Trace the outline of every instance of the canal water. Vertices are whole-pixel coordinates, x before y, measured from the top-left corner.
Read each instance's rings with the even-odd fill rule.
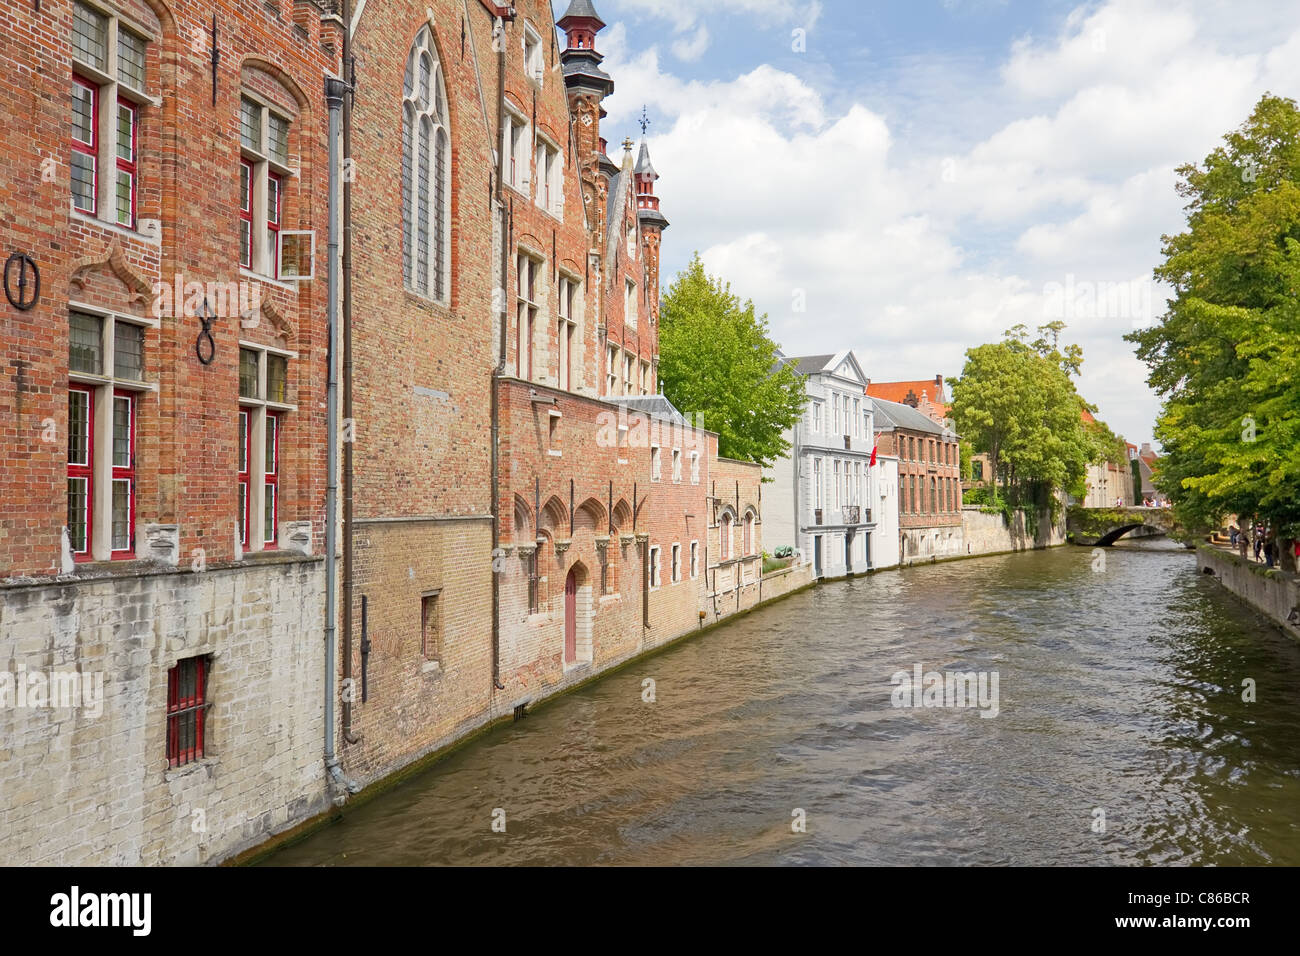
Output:
[[[611,864],[1300,864],[1300,648],[1196,571],[1192,552],[1163,542],[1108,549],[1102,566],[1091,549],[1069,547],[886,572],[803,592],[592,684],[483,737],[423,773],[266,861],[273,865]],[[985,676],[985,706],[927,706],[892,678],[921,671],[975,672]],[[1255,681],[1255,701],[1243,701],[1243,680]]]

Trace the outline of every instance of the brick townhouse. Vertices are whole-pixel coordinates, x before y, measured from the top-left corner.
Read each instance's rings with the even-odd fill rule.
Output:
[[[761,599],[762,500],[758,466],[717,459],[717,435],[697,427],[658,392],[659,246],[665,227],[648,146],[609,153],[600,125],[613,87],[595,42],[604,25],[590,2],[575,0],[557,22],[546,0],[499,6],[487,1],[217,4],[166,0],[51,0],[5,7],[0,56],[15,82],[0,89],[14,124],[1,161],[8,293],[0,308],[5,356],[5,492],[0,498],[0,847],[9,859],[49,863],[198,863],[228,858],[346,798],[322,760],[329,693],[344,784],[368,785],[478,726]],[[341,317],[342,446],[337,670],[326,684],[326,439],[329,130],[323,80],[344,75],[356,83],[346,102]],[[103,709],[15,707],[14,672],[64,670],[103,677]]]
[[[869,397],[874,410],[877,445],[880,453],[898,459],[897,507],[899,532],[899,560],[904,566],[914,561],[963,553],[962,507],[958,437],[952,429],[910,405]]]
[[[322,642],[302,625],[323,615],[324,394],[327,345],[323,236],[328,166],[323,77],[339,64],[340,24],[315,2],[199,3],[186,0],[47,0],[5,3],[0,15],[4,148],[0,152],[0,203],[6,295],[1,300],[3,467],[0,517],[0,857],[16,862],[66,865],[192,863],[227,855],[326,805],[319,715],[324,672]],[[61,694],[80,681],[81,705]]]

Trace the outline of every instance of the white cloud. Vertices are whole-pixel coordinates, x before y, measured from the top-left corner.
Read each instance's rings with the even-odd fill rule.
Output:
[[[707,27],[701,24],[690,38],[675,41],[672,45],[674,56],[678,59],[685,62],[693,62],[699,59],[707,50],[710,44],[710,36]]]
[[[1269,18],[1253,0],[1235,4],[1114,0],[1073,12],[1055,37],[1009,41],[996,107],[1000,117],[948,154],[898,153],[893,126],[906,122],[855,103],[832,112],[810,81],[765,64],[723,81],[687,81],[664,69],[657,48],[629,51],[621,23],[602,35],[617,92],[609,102],[611,136],[621,136],[644,102],[657,122],[650,137],[665,215],[674,223],[665,238],[665,261],[675,267],[698,248],[709,267],[770,315],[775,337],[793,355],[857,347],[877,380],[959,374],[967,347],[995,339],[1017,322],[1034,327],[1052,318],[1047,290],[1052,282],[1113,292],[1122,284],[1150,314],[1164,311],[1163,291],[1150,280],[1160,256],[1160,237],[1184,226],[1173,167],[1202,157],[1243,120],[1264,90],[1285,93],[1300,87],[1300,10]],[[1067,316],[1067,340],[1080,342],[1086,354],[1080,389],[1111,425],[1137,443],[1149,439],[1158,404],[1145,386],[1145,371],[1122,336],[1142,320],[1133,307],[1097,307],[1095,295]],[[678,29],[703,28],[705,4],[667,5]],[[801,5],[784,0],[740,0],[743,10],[778,18]],[[798,292],[807,299],[807,312],[794,312]],[[623,8],[650,7],[650,0],[627,0]]]

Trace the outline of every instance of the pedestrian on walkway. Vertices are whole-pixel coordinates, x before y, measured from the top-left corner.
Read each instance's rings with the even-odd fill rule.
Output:
[[[1254,561],[1260,561],[1264,540],[1264,531],[1262,525],[1256,525],[1254,532]]]
[[[1239,529],[1235,524],[1230,527],[1229,537],[1230,535],[1230,547],[1236,547],[1239,534]]]

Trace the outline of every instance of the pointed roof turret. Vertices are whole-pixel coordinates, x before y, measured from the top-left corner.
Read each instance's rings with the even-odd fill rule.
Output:
[[[590,0],[572,0],[567,11],[557,22],[557,26],[566,30],[566,21],[577,19],[585,19],[598,24],[597,31],[606,25],[599,17]]]
[[[638,158],[635,169],[635,172],[638,177],[647,176],[656,180],[660,177],[655,170],[651,162],[647,143],[643,140],[640,146]]]
[[[573,0],[564,16],[557,21],[557,26],[566,32],[566,49],[560,54],[567,88],[574,92],[584,91],[594,93],[603,98],[613,92],[614,85],[612,79],[599,66],[604,57],[595,50],[595,37],[605,25],[596,12],[590,0]]]
[[[647,143],[643,138],[634,171],[636,197],[639,221],[661,230],[668,228],[669,222],[659,210],[659,199],[655,194],[654,182],[660,178],[651,161]]]

